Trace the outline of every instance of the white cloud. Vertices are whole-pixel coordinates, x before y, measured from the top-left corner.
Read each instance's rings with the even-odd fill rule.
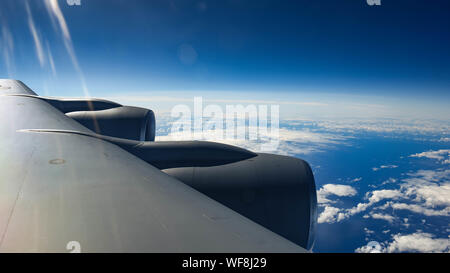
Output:
[[[362,253],[382,253],[380,252],[389,253],[408,252],[431,253],[450,253],[450,240],[447,238],[437,238],[431,234],[418,231],[418,232],[411,234],[405,235],[397,234],[393,236],[393,241],[384,243],[370,242],[366,245],[356,249],[355,252]]]
[[[257,139],[251,139],[248,133],[237,136],[235,133],[231,138],[227,133],[225,127],[227,122],[223,122],[222,128],[208,128],[207,123],[208,118],[204,118],[203,129],[199,137],[194,135],[192,122],[190,116],[185,120],[190,130],[173,131],[174,118],[164,116],[158,119],[159,123],[158,135],[156,137],[156,141],[191,140],[198,139],[217,142],[234,145],[254,151],[260,151],[265,143],[275,142],[279,143],[274,150],[270,152],[286,155],[293,155],[308,154],[314,152],[319,152],[327,150],[331,146],[342,144],[350,137],[344,137],[336,134],[313,131],[307,128],[297,129],[281,126],[276,134],[264,128],[245,126],[245,122],[241,122],[237,121],[235,131],[248,132],[252,131],[257,132]]]
[[[341,197],[344,196],[352,196],[356,195],[357,192],[352,186],[335,184],[326,184],[319,190],[319,194],[326,195],[326,196],[331,195],[336,195]]]
[[[372,213],[370,214],[373,219],[378,219],[388,221],[390,223],[392,223],[393,222],[395,218],[393,216],[385,214],[377,213]]]
[[[218,129],[204,130],[202,136],[201,140],[213,141],[227,144],[234,145],[254,151],[260,151],[263,144],[275,140],[278,142],[277,149],[270,152],[274,152],[279,154],[292,155],[307,154],[313,152],[318,152],[323,150],[330,145],[337,144],[344,139],[328,134],[322,134],[313,132],[306,130],[292,130],[284,128],[279,128],[279,137],[275,137],[269,132],[264,132],[264,130],[259,130],[258,140],[251,140],[247,138],[227,138],[225,129]],[[159,141],[188,140],[194,140],[195,138],[191,131],[184,131],[176,133],[170,133],[164,136],[157,136],[155,140]]]
[[[331,184],[327,184],[321,187],[321,189],[317,191],[317,195],[318,203],[321,204],[331,203],[335,203],[335,201],[330,201],[327,197],[331,195],[335,195],[341,197],[347,197],[356,195],[357,191],[352,187],[347,185]]]
[[[435,253],[450,252],[450,240],[447,238],[435,238],[432,234],[419,232],[416,233],[405,235],[398,234],[393,236],[393,241],[386,247],[385,252],[391,253],[396,252],[414,252],[431,253]]]
[[[414,173],[410,173],[408,178],[404,179],[401,187],[405,194],[416,202],[423,202],[422,206],[433,208],[441,206],[450,207],[450,170],[419,170]]]
[[[325,207],[323,221],[318,223],[330,223],[339,222],[348,218],[354,215],[366,211],[370,207],[376,203],[384,199],[397,199],[402,197],[401,192],[396,190],[378,190],[367,194],[366,195],[369,201],[368,203],[360,203],[356,206],[352,208],[348,209],[341,209],[335,208],[326,210],[328,206]],[[327,190],[323,190],[323,188],[318,191],[318,199],[324,203],[328,203],[331,201],[326,198],[327,194]],[[394,220],[392,216],[380,214],[375,214],[371,213],[371,216],[376,219],[382,219],[386,220],[390,222]]]
[[[378,206],[376,209],[384,210],[390,207],[390,204],[393,202],[390,201],[388,202],[387,202],[383,205],[382,206]]]
[[[370,195],[369,200],[370,204],[373,204],[379,202],[384,199],[397,199],[401,197],[402,197],[402,193],[398,190],[376,190],[366,195]]]
[[[347,210],[348,216],[354,215],[358,213],[362,212],[366,210],[373,205],[385,199],[397,199],[402,197],[402,195],[400,191],[394,190],[378,190],[367,193],[366,196],[370,202],[366,203],[361,203],[357,204],[357,206]]]
[[[346,214],[342,212],[340,212],[337,217],[336,221],[339,222],[345,219],[346,219]]]
[[[420,170],[414,173],[410,173],[408,178],[403,179],[399,189],[390,190],[390,189],[372,191],[365,194],[369,202],[365,203],[358,203],[355,207],[348,209],[339,209],[340,217],[336,217],[331,223],[341,221],[366,210],[375,204],[383,200],[390,200],[382,206],[374,208],[377,210],[385,210],[388,208],[399,210],[408,210],[412,212],[422,214],[428,216],[450,216],[450,182],[448,182],[450,175],[450,170]],[[368,214],[373,218],[385,220],[392,223],[395,217],[385,214],[372,212]],[[415,203],[392,202],[400,199],[411,201]]]
[[[450,206],[450,182],[439,185],[432,185],[414,186],[406,188],[406,194],[410,196],[416,196],[415,201],[420,202],[424,202],[426,207]]]
[[[337,221],[337,217],[341,209],[329,206],[326,206],[324,210],[320,215],[318,218],[318,223],[332,223]]]
[[[415,203],[393,202],[391,201],[382,206],[376,208],[382,210],[389,208],[400,210],[408,210],[412,212],[422,214],[428,216],[450,216],[450,170],[419,170],[413,173],[410,173],[408,178],[402,179],[403,182],[400,186],[400,190],[390,191],[392,190],[385,190],[376,194],[373,194],[371,198],[378,199],[378,197],[383,197],[383,199],[388,199],[395,200],[401,198]]]
[[[394,178],[390,178],[386,180],[381,183],[380,186],[383,186],[387,184],[396,183],[397,181],[398,180]]]
[[[409,156],[412,157],[423,158],[434,159],[440,161],[444,164],[448,164],[450,161],[449,162],[450,154],[450,149],[440,149],[442,150],[432,151],[428,151],[411,155]]]
[[[373,204],[369,203],[360,203],[356,206],[352,208],[347,210],[347,214],[346,214],[348,217],[364,211]]]
[[[365,231],[366,235],[374,234],[375,232],[367,228],[364,228],[364,233]]]
[[[362,177],[357,177],[359,178],[356,178],[350,181],[353,182],[358,182],[362,180]]]
[[[445,181],[449,181],[450,177],[450,169],[438,169],[436,170],[419,170],[414,173],[410,173],[409,176],[413,178],[409,179],[405,179],[404,181],[405,181],[412,184],[415,182],[414,179],[422,179],[420,180],[416,180],[417,184],[422,184],[420,183],[426,184],[427,181],[429,183]]]
[[[372,169],[373,171],[377,171],[381,169],[391,169],[398,168],[398,166],[396,165],[382,165],[379,167],[373,167]]]
[[[373,191],[366,194],[366,198],[370,201],[366,203],[358,203],[355,207],[348,209],[339,209],[339,211],[333,210],[333,212],[339,217],[329,217],[331,210],[327,212],[328,217],[324,218],[328,221],[324,221],[321,223],[330,223],[339,222],[346,219],[350,218],[352,216],[367,210],[370,207],[384,199],[388,199],[395,200],[403,197],[402,193],[397,190],[376,190],[378,191]],[[375,217],[371,214],[372,217],[378,219],[382,219],[390,221],[394,219],[385,215],[379,214],[375,214]],[[319,190],[318,195],[318,199],[323,198],[320,200],[326,204],[329,200],[323,197]]]
[[[399,189],[392,189],[376,190],[365,194],[369,202],[357,204],[354,208],[333,210],[335,217],[327,217],[325,222],[330,223],[338,222],[349,218],[352,216],[367,210],[375,204],[383,200],[390,200],[382,206],[375,207],[374,210],[385,210],[389,208],[396,210],[406,210],[427,216],[450,216],[450,182],[448,181],[450,177],[450,170],[420,170],[409,174],[407,178],[403,179]],[[382,219],[391,223],[396,219],[389,215],[373,211],[366,215],[376,219]],[[331,201],[327,199],[326,190],[322,189],[318,192],[318,196],[324,204]],[[401,199],[409,201],[414,203],[397,202],[393,202]]]
[[[396,203],[389,203],[390,205],[393,209],[402,210],[407,210],[428,216],[450,216],[450,207],[447,207],[443,209],[439,210],[432,209],[424,207],[423,205],[417,204]]]
[[[444,132],[450,131],[449,123],[436,120],[423,120],[413,119],[409,120],[404,118],[394,119],[371,118],[363,119],[345,119],[343,118],[338,120],[321,120],[316,122],[317,126],[336,132],[358,133],[359,132],[388,133],[407,133],[411,135],[422,134],[437,134],[441,135]]]

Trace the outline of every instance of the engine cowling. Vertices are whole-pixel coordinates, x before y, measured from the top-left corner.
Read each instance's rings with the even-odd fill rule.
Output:
[[[115,144],[152,165],[217,201],[270,230],[307,249],[311,249],[314,241],[315,228],[317,220],[317,199],[314,178],[310,167],[307,162],[297,158],[268,154],[256,153],[237,147],[218,143],[199,141],[169,142],[143,142],[108,136],[86,132],[48,129],[29,129],[33,131],[83,135],[100,139]]]
[[[144,141],[154,141],[155,137],[155,116],[152,110],[136,107],[124,106],[104,110],[96,111],[84,111],[72,112],[65,114],[80,123],[84,126],[97,133],[102,135],[133,140]]]
[[[226,165],[207,167],[191,167],[167,169],[163,171],[178,179],[211,198],[225,205],[259,224],[307,249],[311,249],[314,241],[314,233],[317,220],[317,199],[314,178],[310,167],[306,161],[292,157],[260,153],[255,157]]]

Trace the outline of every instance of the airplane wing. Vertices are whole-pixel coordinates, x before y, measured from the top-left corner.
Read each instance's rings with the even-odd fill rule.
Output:
[[[74,241],[79,243],[83,252],[305,252],[303,248],[216,201],[148,163],[120,146],[99,137],[92,137],[92,131],[66,115],[52,103],[38,98],[35,93],[19,81],[0,79],[0,252],[68,252],[67,245]]]

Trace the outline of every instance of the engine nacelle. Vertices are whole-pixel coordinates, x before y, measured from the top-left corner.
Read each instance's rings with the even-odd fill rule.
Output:
[[[276,233],[307,249],[311,249],[313,244],[315,227],[317,219],[317,199],[314,178],[310,166],[303,160],[291,157],[261,153],[254,157],[234,163],[219,166],[207,167],[191,167],[167,169],[163,171],[178,179],[211,198],[219,202]]]
[[[66,113],[68,114],[65,114],[98,134],[114,137],[142,141],[154,141],[155,137],[155,116],[153,111],[143,108],[126,106],[122,106],[105,110],[95,111],[83,111]]]

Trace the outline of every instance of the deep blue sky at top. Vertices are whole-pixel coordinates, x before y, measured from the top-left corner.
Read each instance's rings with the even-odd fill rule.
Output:
[[[99,93],[147,90],[200,90],[281,91],[298,92],[305,90],[367,94],[396,94],[400,95],[423,94],[448,98],[450,83],[450,0],[382,0],[382,6],[368,6],[366,0],[252,1],[226,0],[214,1],[210,0],[196,1],[184,0],[162,1],[134,0],[82,0],[82,6],[68,6],[65,0],[59,0],[59,5],[67,21],[76,54],[90,90]],[[33,17],[43,41],[47,41],[55,63],[56,75],[52,75],[40,67],[27,21],[27,14],[22,0],[2,0],[0,6],[1,24],[9,28],[14,38],[14,52],[15,68],[13,76],[29,83],[33,87],[47,86],[52,91],[65,89],[69,93],[79,89],[78,79],[60,38],[55,33],[42,1],[29,1]],[[6,68],[0,63],[0,78],[9,77]]]

